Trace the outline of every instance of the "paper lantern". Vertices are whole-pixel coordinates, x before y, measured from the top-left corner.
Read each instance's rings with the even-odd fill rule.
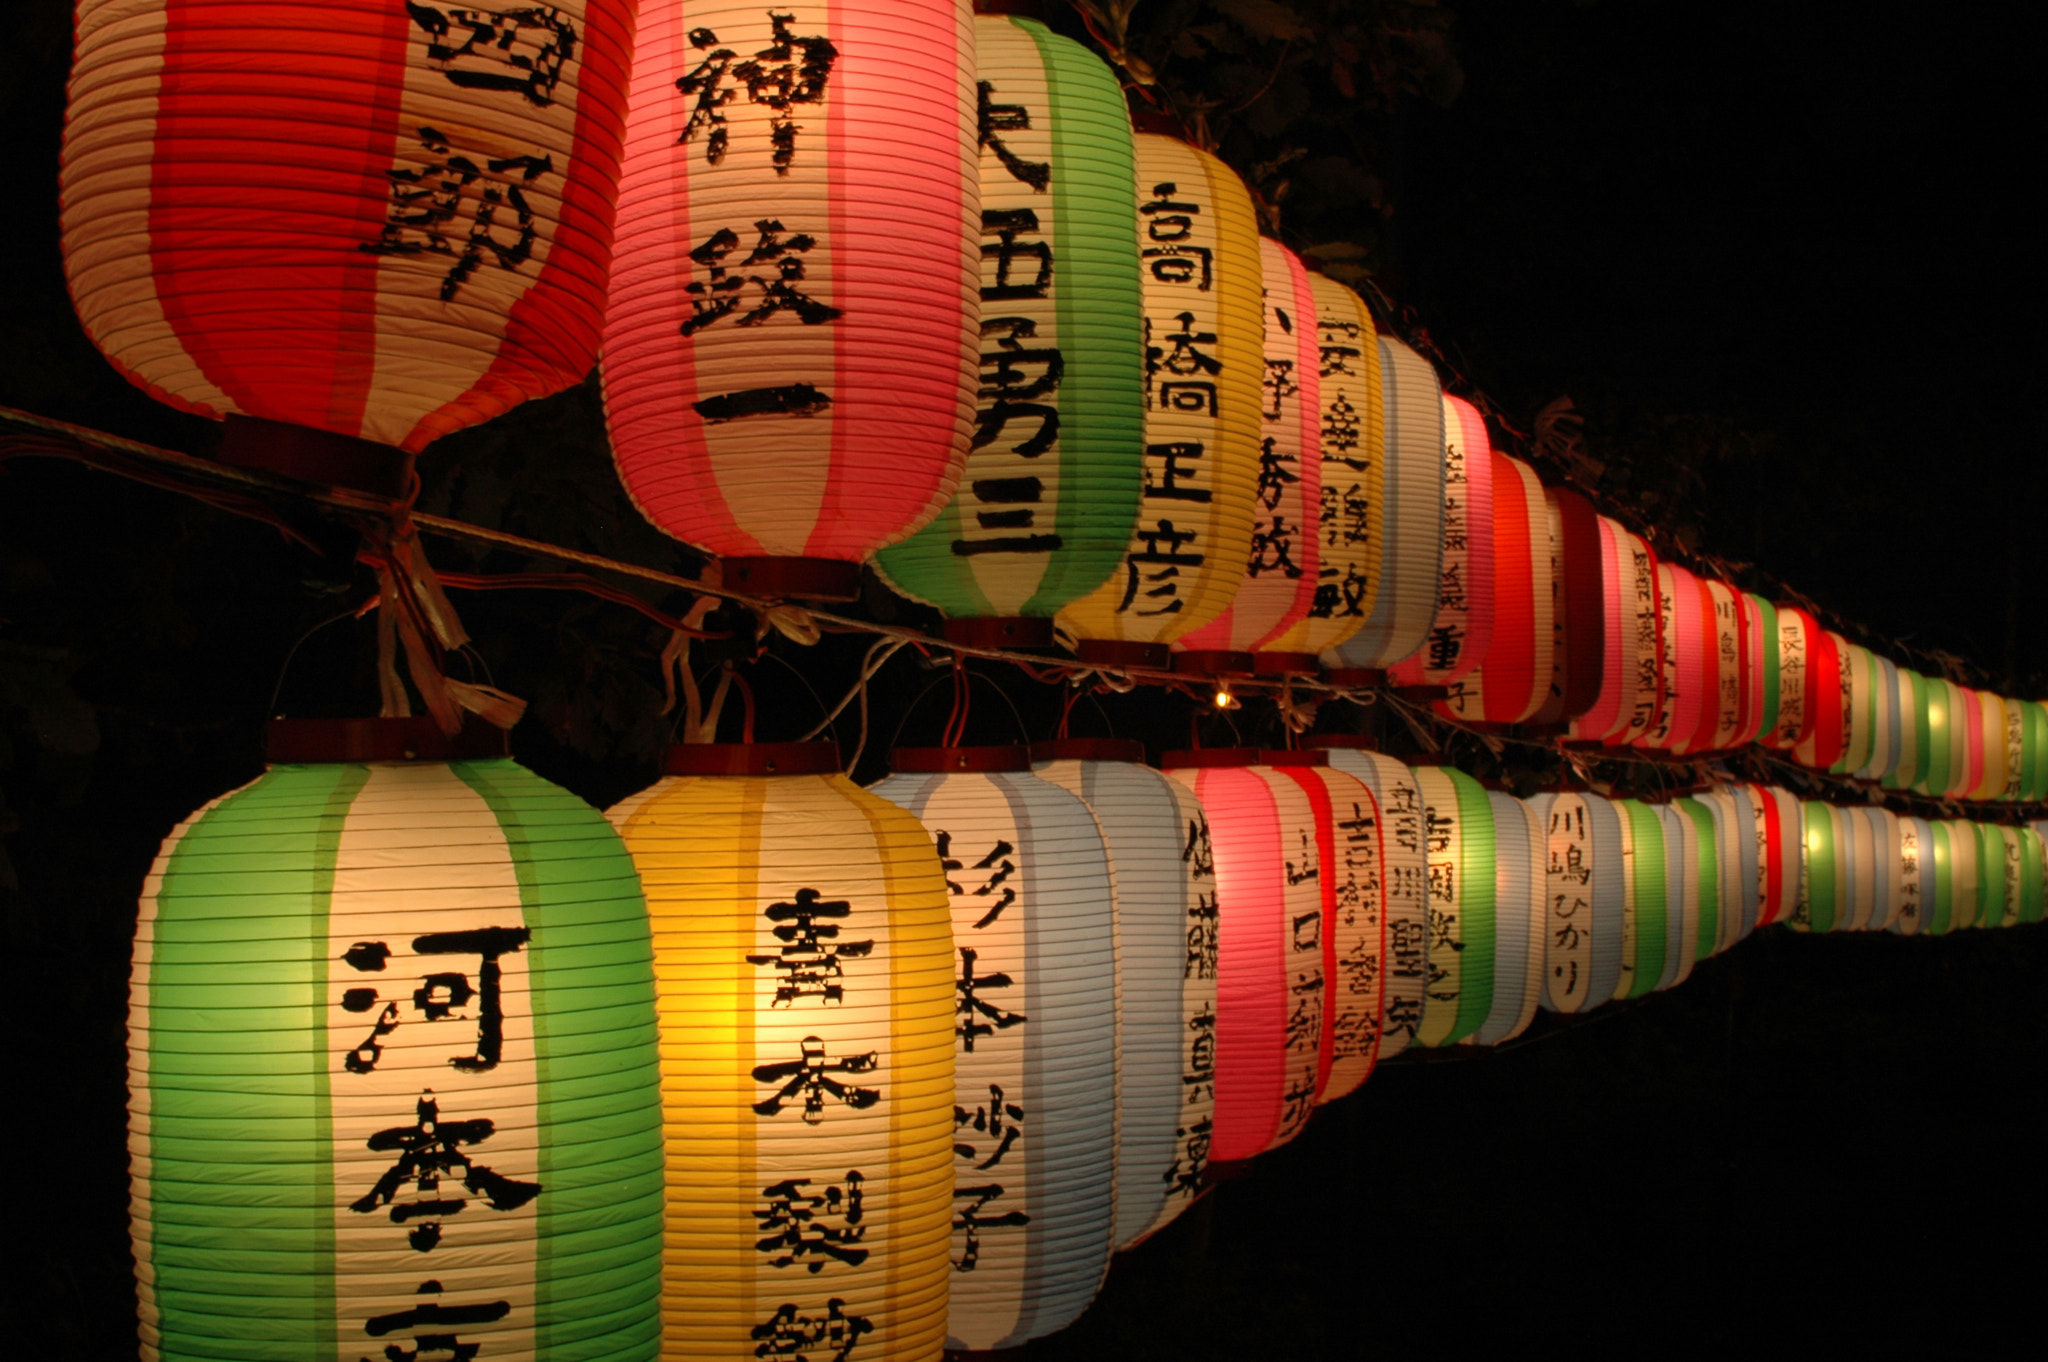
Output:
[[[1886,659],[1866,650],[1867,663],[1865,692],[1859,702],[1859,728],[1868,730],[1867,742],[1859,736],[1856,753],[1863,759],[1847,769],[1849,774],[1861,780],[1878,780],[1891,769],[1899,738],[1900,722],[1897,708],[1896,667]]]
[[[1387,950],[1383,862],[1384,820],[1375,795],[1355,776],[1331,767],[1326,750],[1265,752],[1263,761],[1300,787],[1307,797],[1314,822],[1315,864],[1289,874],[1312,874],[1320,887],[1322,903],[1323,999],[1316,1100],[1321,1105],[1345,1096],[1361,1086],[1374,1066],[1384,1006],[1384,968]]]
[[[1881,921],[1885,888],[1881,882],[1883,841],[1880,830],[1869,816],[1867,806],[1840,808],[1843,838],[1841,859],[1847,887],[1846,917],[1837,923],[1838,929],[1855,930],[1876,930]]]
[[[965,0],[863,0],[766,6],[719,0],[651,0],[642,7],[634,54],[603,369],[607,421],[621,478],[643,515],[664,532],[725,559],[724,586],[758,593],[854,597],[861,559],[928,522],[953,495],[974,430],[979,262],[979,203],[973,21]],[[1028,236],[1017,245],[1016,278],[1034,277]]]
[[[1717,950],[1724,950],[1750,934],[1759,923],[1766,891],[1768,837],[1759,805],[1760,795],[1754,787],[1733,784],[1709,789],[1697,796],[1716,810],[1722,854],[1720,868],[1724,920],[1720,925]]]
[[[1951,828],[1946,820],[1929,820],[1929,851],[1923,873],[1926,883],[1923,895],[1922,934],[1937,936],[1946,934],[1954,929],[1955,859]]]
[[[1256,749],[1232,748],[1167,753],[1162,764],[1171,776],[1192,790],[1208,816],[1219,900],[1216,1092],[1212,1160],[1234,1162],[1252,1158],[1293,1138],[1313,1114],[1320,1064],[1324,996],[1323,907],[1320,880],[1308,872],[1318,856],[1313,805],[1301,784],[1260,761]]]
[[[1972,767],[1979,773],[1968,794],[1968,798],[1981,801],[1994,799],[2002,795],[2006,782],[2006,740],[2003,700],[1989,691],[1975,691],[1974,696],[1978,712],[1977,740],[1982,756]]]
[[[1409,767],[1366,747],[1366,739],[1345,735],[1321,734],[1306,739],[1311,746],[1329,751],[1331,767],[1357,777],[1371,793],[1383,819],[1382,853],[1387,942],[1383,976],[1383,1013],[1376,1055],[1381,1061],[1401,1052],[1416,1038],[1422,1015],[1427,974],[1427,941],[1428,933],[1424,839],[1425,824],[1420,789]]]
[[[170,833],[144,886],[135,938],[129,1014],[131,1216],[144,1356],[243,1357],[404,1356],[443,1350],[467,1357],[654,1357],[663,1160],[646,912],[630,859],[600,814],[501,756],[450,757],[483,749],[469,732],[458,749],[429,720],[275,724],[268,772],[196,813]]]
[[[1696,851],[1697,906],[1692,918],[1696,928],[1690,942],[1693,962],[1705,960],[1733,943],[1741,918],[1739,870],[1732,862],[1733,842],[1732,811],[1716,801],[1704,797],[1674,799],[1671,810],[1690,820]]]
[[[1445,440],[1440,582],[1436,614],[1423,650],[1389,670],[1395,684],[1410,686],[1446,685],[1465,676],[1478,666],[1490,643],[1495,595],[1492,487],[1495,463],[1483,417],[1469,402],[1447,395],[1443,398]],[[1603,531],[1601,547],[1608,546]]]
[[[1599,518],[1585,497],[1567,488],[1546,488],[1544,493],[1548,521],[1552,580],[1553,662],[1547,697],[1533,718],[1540,724],[1566,724],[1591,710],[1599,697],[1605,663],[1605,562]]]
[[[1496,886],[1494,813],[1486,790],[1468,775],[1451,767],[1421,766],[1413,770],[1423,803],[1429,950],[1423,1019],[1417,1039],[1424,1045],[1445,1046],[1477,1033],[1492,1009],[1496,950]]]
[[[292,6],[80,0],[61,177],[64,253],[72,297],[88,334],[121,373],[160,401],[198,415],[287,423],[349,438],[307,446],[305,434],[231,422],[223,459],[253,463],[249,441],[356,461],[388,495],[404,495],[409,455],[437,437],[580,381],[594,360],[608,259],[633,11],[623,0],[571,0],[553,7],[499,11],[338,0]],[[329,481],[353,481],[333,463],[304,462],[287,469]]]
[[[1035,746],[1037,774],[1080,798],[1095,816],[1109,857],[1114,882],[1119,1056],[1117,1101],[1116,1247],[1127,1248],[1180,1215],[1201,1189],[1213,1130],[1219,913],[1213,857],[1206,816],[1190,790],[1143,765],[1141,744],[1072,738]]]
[[[2023,701],[2022,705],[2025,715],[2023,761],[2020,799],[2032,801],[2048,800],[2048,701]]]
[[[1019,645],[1049,643],[1056,610],[1099,586],[1119,569],[1137,510],[1143,413],[1138,244],[1130,228],[1136,209],[1136,174],[1124,96],[1110,68],[1080,45],[1022,17],[983,15],[975,20],[980,140],[980,371],[974,436],[958,492],[929,525],[876,557],[875,566],[895,590],[944,611],[950,636]]]
[[[1842,687],[1844,639],[1832,632],[1809,625],[1806,636],[1806,696],[1808,708],[1805,734],[1792,748],[1793,759],[1814,770],[1831,770],[1842,754],[1845,740],[1844,717],[1847,698]]]
[[[1494,964],[1490,1004],[1486,1018],[1465,1042],[1480,1045],[1498,1045],[1522,1033],[1533,1020],[1545,988],[1545,907],[1547,843],[1535,812],[1524,802],[1500,791],[1488,791],[1493,817],[1496,852]]]
[[[1321,274],[1311,274],[1308,280],[1315,310],[1318,357],[1318,406],[1314,413],[1320,465],[1316,591],[1307,616],[1284,631],[1270,646],[1273,653],[1323,654],[1326,661],[1363,626],[1377,604],[1383,569],[1381,544],[1386,532],[1387,381],[1371,310],[1353,290]]]
[[[1728,746],[1740,748],[1754,743],[1774,724],[1778,697],[1775,610],[1764,599],[1749,593],[1735,592],[1735,606],[1741,617],[1740,645],[1742,653],[1740,669],[1742,692],[1741,721]]]
[[[1618,1000],[1647,995],[1661,984],[1667,952],[1667,901],[1669,888],[1664,825],[1653,807],[1630,798],[1612,801],[1619,816],[1625,872],[1621,955],[1614,998]]]
[[[664,778],[608,812],[642,876],[652,925],[661,1041],[661,1093],[668,1159],[662,1270],[663,1357],[712,1359],[787,1356],[828,1343],[898,1356],[934,1356],[941,1347],[949,1276],[947,1187],[954,1139],[952,946],[944,875],[917,820],[845,779],[832,744],[694,745],[671,748]]]
[[[2008,845],[2000,825],[1978,822],[1973,825],[1979,847],[1979,900],[1978,927],[1993,928],[2007,925],[2009,911],[2009,886]],[[2013,856],[2017,856],[2016,841],[2011,848]]]
[[[1622,532],[1615,523],[1603,516],[1598,518],[1602,565],[1600,606],[1603,620],[1602,647],[1596,697],[1586,713],[1571,720],[1567,736],[1576,741],[1603,741],[1625,722],[1625,699],[1633,658],[1629,631],[1624,625],[1622,594],[1625,588],[1627,568],[1622,563],[1618,535]]]
[[[1084,661],[1114,666],[1167,666],[1169,644],[1220,616],[1238,589],[1251,550],[1261,451],[1261,386],[1264,376],[1260,246],[1251,200],[1241,180],[1216,157],[1169,136],[1142,132],[1135,136],[1141,303],[1144,317],[1143,478],[1137,517],[1118,569],[1105,584],[1059,611],[1058,627]]]
[[[1779,750],[1789,750],[1805,737],[1810,727],[1813,680],[1809,666],[1809,640],[1815,627],[1806,612],[1788,606],[1776,606],[1774,610],[1776,625],[1776,649],[1779,684],[1779,704],[1776,723],[1761,734],[1759,742]]]
[[[1315,603],[1319,580],[1321,480],[1319,347],[1314,297],[1307,270],[1299,257],[1268,237],[1259,241],[1263,283],[1263,400],[1254,528],[1244,574],[1228,607],[1213,621],[1183,635],[1176,644],[1175,668],[1199,671],[1315,671],[1315,655],[1272,651],[1279,640],[1306,620]]]
[[[1900,907],[1889,928],[1900,935],[1918,935],[1926,928],[1932,905],[1934,876],[1932,870],[1932,827],[1926,819],[1908,815],[1898,818],[1898,856],[1894,873]]]
[[[2028,763],[2031,757],[2027,742],[2026,704],[2022,701],[2006,698],[2001,701],[2004,724],[2005,764],[2006,782],[1994,797],[2008,802],[2022,798],[2022,792],[2028,783]]]
[[[1449,699],[1434,703],[1438,713],[1467,722],[1516,723],[1534,716],[1549,693],[1555,643],[1548,512],[1542,485],[1530,466],[1498,454],[1494,456],[1494,536],[1496,592],[1493,627],[1488,649],[1474,672],[1451,684]]]
[[[1699,957],[1698,948],[1701,932],[1703,876],[1712,859],[1704,853],[1695,822],[1671,803],[1651,806],[1662,823],[1665,836],[1666,881],[1665,966],[1657,986],[1662,990],[1686,981]]]
[[[1847,774],[1856,770],[1868,761],[1876,739],[1874,699],[1876,680],[1875,658],[1869,650],[1845,641],[1841,645],[1841,671],[1840,686],[1842,698],[1843,734],[1841,753],[1830,768],[1835,774]]]
[[[1799,898],[1804,866],[1802,806],[1795,796],[1780,787],[1751,785],[1741,787],[1750,800],[1752,824],[1759,856],[1758,868],[1759,900],[1757,925],[1761,926],[1787,920]]]
[[[1336,649],[1336,659],[1345,668],[1384,668],[1416,653],[1426,642],[1440,594],[1445,462],[1445,416],[1438,377],[1430,363],[1396,338],[1382,334],[1377,338],[1383,382],[1386,388],[1382,533],[1379,545],[1380,573],[1370,609],[1361,627]]]
[[[1829,933],[1845,923],[1848,894],[1845,837],[1840,811],[1823,802],[1809,801],[1802,804],[1802,823],[1804,834],[1804,854],[1800,898],[1790,921],[1798,929]]]
[[[1749,641],[1747,613],[1740,605],[1742,597],[1722,582],[1703,579],[1711,611],[1710,623],[1713,633],[1715,691],[1712,696],[1713,726],[1711,733],[1705,731],[1705,715],[1702,722],[1703,748],[1722,751],[1736,746],[1745,720],[1748,694]]]
[[[1881,774],[1880,783],[1887,790],[1910,788],[1919,776],[1918,766],[1925,758],[1927,745],[1923,740],[1925,714],[1919,699],[1920,677],[1906,667],[1893,667],[1890,674],[1894,694],[1891,701],[1897,716],[1895,737],[1889,765]]]
[[[1584,1012],[1614,998],[1619,979],[1628,866],[1624,860],[1620,816],[1611,802],[1591,792],[1542,793],[1530,801],[1545,843],[1545,877],[1544,992],[1540,1003],[1548,1010],[1564,1013]]]
[[[945,1346],[956,1349],[1009,1348],[1063,1328],[1081,1314],[1098,1291],[1114,1246],[1117,1049],[1115,923],[1108,855],[1096,820],[1079,798],[1030,772],[1027,748],[897,749],[894,774],[872,790],[922,821],[939,851],[950,897],[956,975],[952,1273]]]
[[[2019,876],[2015,906],[2017,921],[2024,923],[2040,923],[2048,913],[2048,844],[2038,826],[2022,826],[2011,829],[2017,840],[2019,856]]]

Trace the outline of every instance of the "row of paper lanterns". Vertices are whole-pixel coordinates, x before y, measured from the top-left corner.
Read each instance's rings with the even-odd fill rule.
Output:
[[[1947,798],[2048,799],[2048,709],[1912,673],[1826,630],[1810,616],[1660,561],[1645,540],[1491,447],[1482,415],[1441,391],[1431,365],[1376,327],[1360,298],[1258,232],[1248,192],[1221,161],[1172,137],[1133,130],[1116,77],[1088,51],[1023,17],[971,15],[963,0],[640,5],[614,0],[500,12],[336,0],[248,17],[241,6],[81,3],[63,179],[66,264],[85,327],[124,374],[173,405],[417,449],[435,437],[581,379],[603,343],[606,408],[622,479],[653,524],[725,559],[726,584],[766,593],[850,594],[862,560],[979,641],[1030,642],[1054,620],[1085,661],[1218,672],[1315,670],[1450,688],[1441,712],[1469,722],[1548,724],[1584,741],[1693,754],[1763,742],[1813,767]]]
[[[1921,819],[1734,784],[1655,804],[1573,790],[1517,799],[1446,766],[1410,766],[1333,737],[1315,751],[1196,750],[1149,769],[1131,744],[899,750],[896,774],[864,791],[840,775],[831,745],[677,747],[666,778],[603,815],[503,758],[424,760],[439,736],[424,720],[278,725],[268,774],[209,805],[171,834],[145,888],[137,932],[130,1023],[132,1217],[144,1344],[150,1356],[369,1355],[380,1347],[496,1357],[936,1357],[941,1347],[1012,1347],[1070,1324],[1095,1296],[1113,1251],[1143,1240],[1190,1204],[1212,1165],[1269,1151],[1408,1045],[1501,1044],[1547,1009],[1573,1013],[1669,987],[1762,924],[1932,934],[2043,918],[2042,828]]]

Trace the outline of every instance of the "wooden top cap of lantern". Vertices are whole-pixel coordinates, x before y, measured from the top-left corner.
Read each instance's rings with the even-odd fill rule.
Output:
[[[444,734],[430,716],[403,718],[311,719],[276,719],[271,722],[267,736],[267,760],[273,764],[305,764],[353,762],[445,761],[502,758],[510,754],[506,731],[486,722],[471,720],[452,738]]]
[[[736,776],[839,774],[842,766],[838,746],[831,742],[795,742],[791,743],[702,743],[671,745],[664,754],[663,769],[665,775]]]

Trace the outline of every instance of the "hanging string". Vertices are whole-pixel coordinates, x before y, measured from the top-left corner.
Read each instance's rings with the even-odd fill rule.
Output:
[[[966,670],[964,657],[955,652],[952,659],[953,707],[942,736],[941,747],[951,748],[959,746],[965,734],[967,721],[971,708],[971,687]]]

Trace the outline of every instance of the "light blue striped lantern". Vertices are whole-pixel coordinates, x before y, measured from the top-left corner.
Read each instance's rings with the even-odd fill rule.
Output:
[[[1114,876],[1120,1058],[1117,1095],[1116,1247],[1126,1249],[1178,1217],[1200,1191],[1207,1162],[1215,1097],[1215,1032],[1219,919],[1215,871],[1206,818],[1193,790],[1144,765],[1142,744],[1117,740],[1062,739],[1034,746],[1037,775],[1079,797],[1096,817]]]
[[[1428,974],[1428,917],[1424,844],[1425,818],[1421,792],[1413,772],[1403,763],[1367,748],[1365,738],[1327,734],[1310,737],[1309,745],[1329,751],[1330,766],[1362,781],[1370,790],[1380,810],[1387,924],[1384,966],[1384,1013],[1376,1061],[1385,1061],[1418,1039]]]
[[[1545,843],[1545,985],[1541,1005],[1552,1012],[1575,1013],[1588,1010],[1614,998],[1620,975],[1627,889],[1621,817],[1611,801],[1588,791],[1543,792],[1530,801]]]
[[[976,1350],[1013,1348],[1066,1327],[1086,1309],[1100,1287],[1114,1245],[1117,1051],[1115,920],[1108,854],[1095,817],[1078,797],[1030,772],[1027,748],[898,748],[894,774],[872,789],[925,823],[945,867],[952,907],[956,963],[956,1066],[953,1261],[947,1347]]]
[[[1732,920],[1724,925],[1722,950],[1748,936],[1756,928],[1765,894],[1763,851],[1766,840],[1758,797],[1752,787],[1732,784],[1709,790],[1700,796],[1719,808],[1725,829],[1723,902]]]
[[[1546,842],[1535,811],[1524,802],[1500,791],[1487,791],[1494,815],[1495,850],[1494,961],[1491,1005],[1484,1023],[1463,1043],[1496,1046],[1522,1033],[1534,1019],[1544,987],[1544,911]]]
[[[640,884],[620,840],[596,809],[501,756],[451,759],[490,744],[451,745],[428,719],[276,724],[267,773],[200,810],[170,834],[144,886],[134,945],[129,1024],[131,1205],[144,1356],[234,1359],[450,1356],[652,1359],[657,1351],[663,1181],[652,953]]]

